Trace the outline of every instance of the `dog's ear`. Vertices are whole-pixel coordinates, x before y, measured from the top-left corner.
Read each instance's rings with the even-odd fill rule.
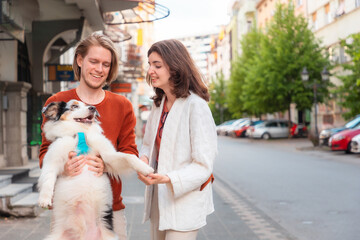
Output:
[[[42,111],[47,119],[57,121],[55,120],[59,120],[60,116],[67,110],[66,105],[67,105],[66,102],[62,101],[60,102],[53,102],[48,105],[44,107]]]

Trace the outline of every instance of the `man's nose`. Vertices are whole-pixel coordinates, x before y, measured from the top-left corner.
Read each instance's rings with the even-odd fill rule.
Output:
[[[100,72],[104,71],[103,70],[103,67],[101,63],[96,65],[96,70]]]

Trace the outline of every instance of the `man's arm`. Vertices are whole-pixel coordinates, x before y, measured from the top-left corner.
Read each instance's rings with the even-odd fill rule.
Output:
[[[135,140],[136,136],[135,133],[136,119],[131,102],[127,100],[124,104],[125,105],[124,109],[126,109],[126,110],[123,121],[122,128],[118,137],[118,145],[116,150],[122,152],[132,154],[138,156],[138,152],[137,147]]]
[[[43,127],[47,120],[44,115],[43,113],[42,115],[42,123],[41,128],[42,132],[41,133],[42,139],[42,143],[40,147],[39,156],[39,164],[41,169],[43,161],[45,155],[47,151],[49,146],[52,143],[48,140],[47,140],[43,131]],[[55,96],[52,96],[48,98],[44,106],[47,106],[49,103],[57,101]]]

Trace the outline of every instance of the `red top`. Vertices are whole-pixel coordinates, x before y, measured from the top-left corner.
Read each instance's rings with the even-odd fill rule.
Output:
[[[133,107],[130,101],[125,97],[105,90],[105,98],[98,104],[94,105],[101,116],[98,119],[105,135],[112,143],[116,150],[126,153],[138,155],[137,147],[135,141],[135,132],[136,118],[133,111]],[[122,201],[121,193],[122,189],[122,183],[110,177],[113,195],[113,210],[120,210],[126,208]],[[63,101],[67,102],[72,99],[81,100],[76,93],[75,89],[72,90],[60,92],[52,96],[46,101],[45,106],[47,106],[50,102]],[[42,165],[42,161],[50,143],[45,137],[42,132],[42,144],[40,148],[39,158],[40,162],[40,168]],[[42,128],[46,120],[43,115],[43,119]]]
[[[160,120],[156,137],[156,146],[158,154],[159,154],[160,147],[162,135],[163,130],[166,119],[169,113],[169,111],[166,106],[166,104],[167,100],[165,100],[163,109]],[[158,162],[158,158],[157,156],[157,160]]]

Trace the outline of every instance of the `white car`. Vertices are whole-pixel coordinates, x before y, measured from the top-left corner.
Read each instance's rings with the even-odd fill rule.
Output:
[[[262,138],[268,140],[266,139],[275,138],[284,138],[289,137],[289,128],[288,121],[286,120],[272,119],[274,120],[268,120],[254,126],[251,132],[250,133],[250,137],[255,138]]]
[[[231,120],[229,120],[224,122],[221,124],[217,126],[216,127],[217,135],[222,135],[223,132],[225,127],[231,124],[237,120],[235,119]]]
[[[247,118],[241,118],[243,119],[239,119],[232,123],[233,124],[227,125],[224,129],[224,135],[228,136],[231,135],[234,130],[245,124],[250,120]]]
[[[351,148],[351,152],[358,153],[360,153],[360,134],[355,136],[351,139],[351,144],[350,142]]]

